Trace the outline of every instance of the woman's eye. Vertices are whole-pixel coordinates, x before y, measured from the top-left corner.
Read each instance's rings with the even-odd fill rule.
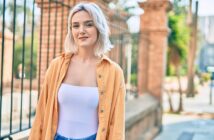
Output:
[[[87,28],[88,27],[92,27],[93,25],[93,23],[86,23]]]
[[[73,25],[72,28],[78,28],[80,26],[78,25]]]

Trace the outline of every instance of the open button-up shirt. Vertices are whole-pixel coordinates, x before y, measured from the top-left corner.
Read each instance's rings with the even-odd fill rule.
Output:
[[[112,61],[107,57],[103,54],[102,60],[97,64],[96,69],[96,77],[98,86],[99,94],[98,115],[98,119],[99,123],[96,140],[125,140],[125,86],[123,72],[119,65]],[[57,130],[59,109],[57,94],[60,86],[65,76],[68,69],[69,64],[73,54],[71,53],[63,53],[62,55],[56,58],[51,62],[49,67],[46,73],[43,85],[37,106],[35,119],[30,133],[29,140],[53,140]]]

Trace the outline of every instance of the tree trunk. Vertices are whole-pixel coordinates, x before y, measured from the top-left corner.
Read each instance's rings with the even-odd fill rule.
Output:
[[[189,27],[191,31],[189,32],[191,32],[190,39],[189,50],[188,54],[189,52],[188,63],[188,78],[187,93],[187,97],[193,97],[194,95],[194,77],[195,73],[194,64],[196,54],[197,46],[197,25],[198,9],[198,2],[196,2],[196,7],[195,11],[196,11],[193,22],[191,22],[189,23]],[[189,12],[193,11],[192,10],[191,6],[192,4],[192,0],[190,0],[190,3]],[[188,17],[191,19],[192,19],[192,16]],[[188,14],[191,15],[193,14]]]
[[[179,91],[179,96],[180,94],[179,98],[180,96],[179,101],[179,107],[177,111],[178,112],[179,112],[183,111],[183,98],[182,97],[183,93],[181,84],[180,75],[180,70],[179,66],[176,66],[176,76],[178,81]]]
[[[168,96],[168,101],[170,109],[169,110],[170,113],[173,113],[174,111],[172,103],[171,93],[172,95],[173,91],[167,90],[165,90]]]

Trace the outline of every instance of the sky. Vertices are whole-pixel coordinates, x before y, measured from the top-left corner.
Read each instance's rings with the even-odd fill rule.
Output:
[[[198,11],[199,9],[198,13],[199,11],[199,16],[205,16],[214,15],[214,0],[199,0],[199,7]]]

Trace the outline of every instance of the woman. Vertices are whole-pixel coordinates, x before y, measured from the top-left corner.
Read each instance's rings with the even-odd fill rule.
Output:
[[[109,29],[104,15],[99,7],[93,3],[80,3],[71,10],[68,21],[68,33],[65,42],[65,53],[53,60],[47,70],[43,86],[37,107],[35,119],[31,131],[29,139],[32,140],[93,140],[125,140],[124,106],[125,88],[123,73],[119,66],[104,55],[105,52],[111,48],[111,44],[109,40]]]

